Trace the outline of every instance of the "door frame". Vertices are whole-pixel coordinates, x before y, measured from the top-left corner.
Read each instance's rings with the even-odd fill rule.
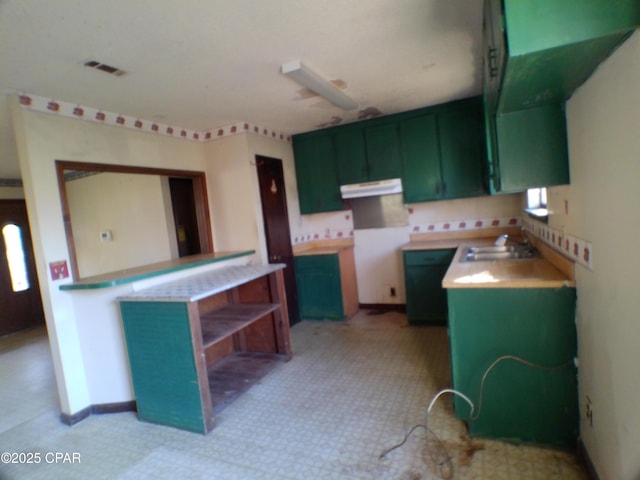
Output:
[[[284,276],[287,293],[287,300],[289,312],[290,325],[294,325],[301,320],[299,307],[294,265],[293,246],[291,242],[290,225],[288,213],[288,206],[284,170],[284,165],[282,159],[256,154],[255,157],[256,175],[258,184],[258,192],[260,199],[262,214],[262,222],[267,258],[267,262],[271,263],[273,254],[268,233],[267,218],[264,206],[261,185],[260,167],[265,162],[270,162],[276,165],[281,173],[282,183],[282,190],[284,201],[284,208],[286,217],[289,258],[289,263],[290,272],[284,272]],[[275,263],[284,263],[277,261],[281,258],[274,258]]]

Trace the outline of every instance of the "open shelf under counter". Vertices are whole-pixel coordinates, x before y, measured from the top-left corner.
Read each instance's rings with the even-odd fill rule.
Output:
[[[213,428],[215,414],[277,365],[291,358],[290,333],[282,264],[229,266],[138,291],[119,298],[122,317],[139,419],[145,421],[205,434]]]
[[[279,308],[280,304],[272,304],[230,304],[212,312],[200,315],[203,344],[205,349],[226,338],[242,330],[246,327]]]

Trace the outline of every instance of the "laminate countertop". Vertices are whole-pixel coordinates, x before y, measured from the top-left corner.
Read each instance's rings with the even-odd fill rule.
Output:
[[[351,249],[355,246],[351,240],[335,240],[333,241],[329,240],[327,241],[318,241],[302,248],[294,249],[294,256],[330,255],[339,253],[347,249]]]
[[[285,268],[285,264],[268,264],[262,265],[229,266],[162,284],[118,297],[118,301],[175,302],[195,302],[202,299],[227,290],[250,281],[272,273],[278,270]]]
[[[465,246],[493,245],[494,239],[478,239],[476,240],[465,240],[459,243],[458,249],[447,271],[442,283],[444,288],[550,288],[575,287],[575,281],[555,267],[550,261],[543,257],[529,259],[507,260],[475,261],[460,262],[460,257]]]

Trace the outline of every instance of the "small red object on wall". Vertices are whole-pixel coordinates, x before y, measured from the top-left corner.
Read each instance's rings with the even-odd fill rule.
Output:
[[[52,280],[57,280],[64,279],[69,277],[68,265],[66,259],[61,261],[56,261],[48,263],[50,268],[50,273]]]

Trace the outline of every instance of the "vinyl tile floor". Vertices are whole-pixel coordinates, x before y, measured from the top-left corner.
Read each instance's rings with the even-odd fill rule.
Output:
[[[450,385],[448,340],[445,327],[408,327],[404,314],[393,312],[373,316],[362,311],[347,323],[303,321],[292,328],[293,359],[276,368],[217,415],[215,428],[206,436],[138,421],[134,412],[93,415],[71,427],[61,424],[47,337],[43,328],[0,337],[0,453],[15,452],[13,459],[41,458],[39,463],[24,464],[0,463],[0,480],[45,479],[212,479],[229,480],[390,479],[405,480],[432,479],[588,479],[587,474],[571,452],[467,437],[465,424],[454,417],[448,395],[437,401],[428,421],[432,434],[416,428],[405,444],[381,457],[382,453],[400,443],[414,425],[423,423],[427,407],[436,392]]]

